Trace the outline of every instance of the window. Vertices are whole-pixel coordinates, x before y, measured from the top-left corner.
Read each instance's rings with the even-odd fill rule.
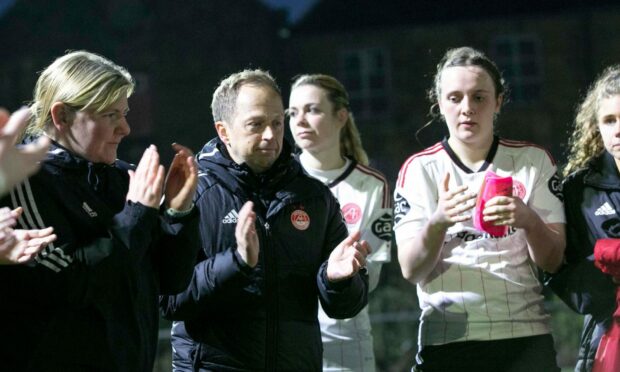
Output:
[[[369,118],[384,114],[388,111],[388,65],[388,58],[385,50],[378,48],[370,48],[351,51],[346,51],[341,54],[341,73],[340,75],[342,82],[349,93],[352,112],[358,117],[363,118]]]
[[[534,102],[540,98],[542,83],[542,75],[541,48],[539,40],[534,35],[506,35],[498,37],[492,41],[490,49],[494,60],[502,72],[504,77],[508,83],[511,91],[509,96],[513,102],[526,104]]]

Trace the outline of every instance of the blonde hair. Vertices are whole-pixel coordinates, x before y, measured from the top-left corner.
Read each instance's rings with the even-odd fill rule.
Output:
[[[586,166],[591,159],[599,155],[605,151],[603,140],[598,129],[598,121],[597,117],[601,100],[620,94],[620,65],[614,65],[605,69],[589,89],[583,101],[578,107],[574,123],[574,129],[569,141],[569,152],[568,161],[563,172],[565,176]]]
[[[352,158],[359,163],[363,165],[368,165],[369,161],[368,156],[362,145],[361,137],[354,120],[353,115],[350,110],[349,96],[345,88],[338,80],[331,76],[322,74],[306,74],[295,78],[291,90],[304,85],[312,85],[324,90],[327,94],[328,99],[334,107],[334,113],[343,108],[347,110],[348,116],[346,123],[340,133],[340,149],[341,155]]]
[[[75,51],[58,58],[41,73],[34,89],[33,100],[30,107],[32,115],[26,133],[30,135],[39,135],[44,133],[49,127],[52,121],[51,114],[51,108],[54,103],[61,102],[76,111],[91,110],[98,112],[105,110],[122,96],[129,97],[133,92],[135,85],[133,78],[126,69],[99,55],[86,51]]]
[[[235,113],[236,103],[239,91],[243,85],[264,86],[269,87],[274,90],[277,94],[281,96],[281,91],[275,80],[268,72],[258,69],[254,70],[244,70],[233,74],[222,80],[213,95],[211,107],[213,118],[215,122],[224,121],[230,123]]]

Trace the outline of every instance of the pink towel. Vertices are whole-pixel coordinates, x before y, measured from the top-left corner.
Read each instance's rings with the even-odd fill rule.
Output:
[[[597,372],[620,371],[620,287],[616,288],[616,309],[613,315],[613,320],[611,326],[602,337],[597,350],[592,372]],[[594,249],[594,253],[595,265],[603,272],[620,279],[620,239],[601,239],[596,242]]]

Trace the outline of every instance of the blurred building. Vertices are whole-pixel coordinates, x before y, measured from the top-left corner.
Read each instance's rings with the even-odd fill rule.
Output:
[[[592,2],[568,0],[493,2],[436,0],[432,1],[321,0],[292,30],[286,54],[292,57],[287,65],[289,76],[304,72],[321,72],[335,75],[345,84],[351,95],[353,109],[361,129],[364,143],[371,157],[393,181],[399,166],[410,153],[431,145],[444,135],[443,123],[434,123],[420,134],[421,144],[416,140],[415,131],[428,122],[429,102],[425,94],[431,86],[437,64],[447,49],[466,45],[481,49],[497,62],[511,88],[510,99],[499,118],[499,134],[508,138],[532,141],[547,147],[559,161],[563,161],[565,146],[576,103],[589,84],[606,65],[620,62],[620,45],[613,39],[619,30],[620,18],[620,4],[613,1]]]
[[[399,167],[410,154],[433,144],[446,134],[445,123],[434,122],[416,136],[416,132],[430,120],[427,92],[431,87],[437,64],[447,49],[467,45],[483,50],[498,64],[511,89],[509,101],[504,107],[498,121],[498,134],[503,137],[534,142],[548,148],[561,164],[565,161],[565,153],[576,105],[598,73],[611,64],[620,63],[620,45],[615,39],[620,27],[620,2],[604,0],[591,2],[581,0],[503,1],[496,2],[435,0],[427,1],[392,0],[320,0],[300,22],[292,27],[287,43],[286,76],[316,72],[331,74],[343,82],[349,91],[355,116],[372,163],[386,174],[390,182],[395,182]],[[402,279],[394,249],[392,262],[383,270],[380,287],[372,294],[370,303],[377,362],[381,371],[405,371],[410,369],[416,349],[417,305],[414,287]],[[570,369],[576,357],[581,322],[579,317],[550,295],[547,307],[552,312],[553,329],[560,366]]]
[[[608,0],[482,1],[420,0],[320,0],[297,24],[289,25],[284,11],[274,10],[258,0],[189,0],[181,2],[158,0],[9,0],[16,2],[0,16],[0,104],[14,109],[30,100],[38,72],[67,50],[85,49],[101,54],[128,68],[137,80],[136,94],[130,99],[132,135],[121,145],[120,157],[136,162],[148,143],[157,143],[165,159],[170,156],[169,143],[174,141],[186,144],[196,151],[215,134],[210,111],[211,95],[221,78],[245,68],[262,68],[271,71],[282,87],[286,106],[291,78],[300,73],[326,73],[336,76],[350,91],[353,110],[372,163],[394,183],[399,166],[412,153],[432,144],[445,136],[444,123],[435,122],[419,134],[419,144],[415,132],[429,121],[426,91],[431,87],[437,64],[447,48],[469,45],[485,51],[501,68],[511,88],[510,100],[500,116],[498,131],[504,137],[532,141],[548,148],[561,163],[564,159],[564,151],[577,102],[598,73],[607,65],[620,63],[620,44],[616,39],[620,26],[620,2]],[[414,287],[402,279],[394,251],[392,261],[383,271],[380,287],[371,296],[375,347],[380,370],[409,370],[416,347],[417,309]],[[580,325],[564,306],[552,318],[563,323],[554,329],[558,350],[563,365],[570,365],[575,355]],[[169,370],[169,360],[160,362],[161,370]],[[164,361],[169,350],[162,347]]]
[[[196,151],[209,139],[215,135],[210,109],[212,92],[224,76],[245,68],[265,68],[278,77],[286,60],[282,54],[282,39],[279,34],[286,22],[286,14],[282,11],[271,9],[258,0],[191,0],[180,2],[172,2],[161,0],[18,0],[0,17],[0,104],[14,109],[30,100],[38,72],[66,51],[84,49],[101,54],[128,68],[137,81],[136,93],[130,100],[129,120],[133,133],[120,147],[120,156],[132,161],[137,161],[147,143],[157,144],[165,157],[170,155],[169,144],[174,141],[188,145]]]

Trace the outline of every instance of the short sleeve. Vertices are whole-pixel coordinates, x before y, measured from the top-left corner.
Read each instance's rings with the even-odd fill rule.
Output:
[[[397,182],[394,194],[394,232],[397,241],[412,238],[427,222],[437,206],[438,197],[437,182],[432,176],[424,167],[421,161],[417,158],[407,160],[401,169]]]
[[[538,214],[545,223],[566,223],[563,205],[562,185],[554,160],[544,151],[540,150],[540,160],[537,162],[538,166],[538,174],[535,183],[533,192],[528,201],[528,205]]]

